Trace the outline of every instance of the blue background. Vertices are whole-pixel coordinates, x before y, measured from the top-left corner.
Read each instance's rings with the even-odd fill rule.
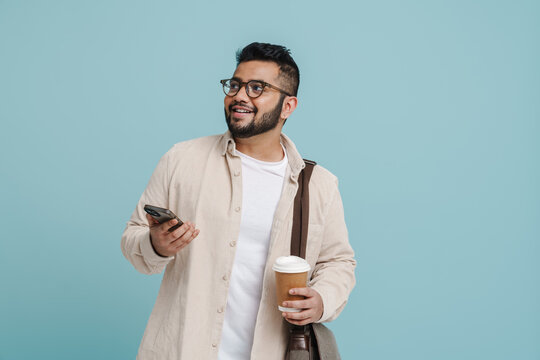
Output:
[[[269,2],[77,1],[0,1],[0,219],[2,228],[0,255],[0,359],[134,359],[162,277],[139,275],[120,252],[120,235],[160,156],[178,141],[224,132],[223,95],[218,80],[233,74],[235,51],[254,40],[289,46],[301,70],[299,106],[284,128],[306,157],[317,161],[339,176],[351,241],[357,255],[357,284],[341,317],[332,323],[344,359],[540,359],[540,3],[536,1],[273,1]]]

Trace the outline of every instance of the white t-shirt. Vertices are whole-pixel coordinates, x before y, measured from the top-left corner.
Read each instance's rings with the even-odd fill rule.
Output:
[[[250,157],[237,151],[242,161],[242,213],[239,236],[231,275],[221,340],[218,355],[218,360],[249,360],[253,341],[254,330],[261,297],[264,270],[267,258],[271,229],[276,208],[281,195],[286,170],[288,162],[286,152],[283,148],[285,156],[280,162],[265,162]]]

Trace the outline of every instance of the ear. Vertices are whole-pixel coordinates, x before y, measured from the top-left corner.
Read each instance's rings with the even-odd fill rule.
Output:
[[[293,96],[287,96],[284,101],[283,104],[281,114],[281,118],[283,119],[287,119],[293,112],[296,108],[298,103],[298,101],[297,97]]]

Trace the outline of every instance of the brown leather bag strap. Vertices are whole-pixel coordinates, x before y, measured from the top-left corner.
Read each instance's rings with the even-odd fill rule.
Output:
[[[304,159],[305,164],[305,168],[300,172],[298,180],[298,190],[294,200],[294,204],[293,221],[291,239],[291,255],[297,256],[305,258],[306,252],[309,217],[309,182],[316,162]]]
[[[304,159],[305,164],[305,168],[300,172],[298,180],[298,189],[294,201],[293,219],[290,254],[296,256],[305,258],[306,252],[307,238],[309,218],[309,182],[316,162]],[[314,344],[312,344],[313,339],[308,326],[301,326],[291,325],[289,331],[289,339],[288,352],[286,358],[288,360],[308,360],[313,359],[311,352]]]

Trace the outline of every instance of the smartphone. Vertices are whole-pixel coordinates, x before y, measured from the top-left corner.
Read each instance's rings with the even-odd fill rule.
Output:
[[[155,206],[149,205],[145,205],[144,210],[151,216],[161,224],[170,220],[175,219],[179,222],[177,224],[168,229],[169,233],[173,231],[180,227],[183,223],[171,210],[162,208]]]

